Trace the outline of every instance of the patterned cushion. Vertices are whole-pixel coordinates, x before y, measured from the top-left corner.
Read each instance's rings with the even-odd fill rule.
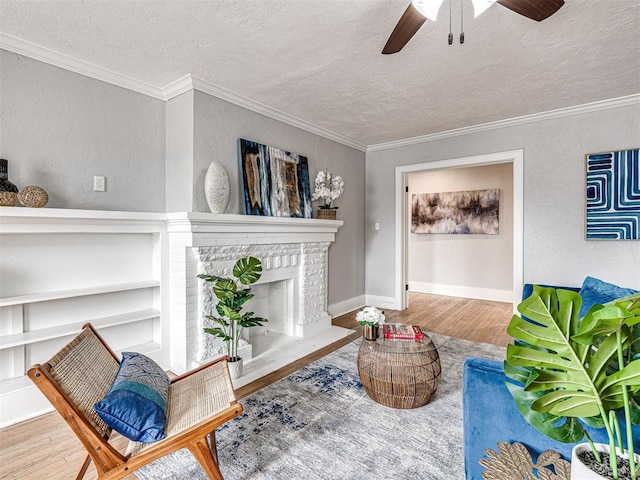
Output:
[[[579,293],[582,298],[582,306],[578,317],[582,318],[594,304],[604,304],[620,298],[622,298],[638,292],[632,289],[617,286],[592,277],[586,277],[581,288]]]
[[[108,426],[131,440],[141,442],[153,442],[165,438],[166,414],[168,393],[170,384],[170,380],[162,368],[149,358],[139,353],[123,352],[122,359],[118,373],[110,390],[105,397],[94,405],[95,410]]]

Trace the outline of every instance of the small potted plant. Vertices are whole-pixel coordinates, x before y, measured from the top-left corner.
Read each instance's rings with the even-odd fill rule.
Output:
[[[383,312],[373,306],[366,306],[356,314],[356,320],[363,328],[363,337],[367,340],[376,340],[379,335],[379,325],[384,323],[385,317]]]
[[[506,383],[525,419],[542,433],[556,440],[567,443],[576,443],[586,438],[588,446],[574,446],[572,466],[572,479],[588,480],[606,478],[635,480],[638,476],[638,456],[634,451],[632,425],[640,422],[640,293],[603,305],[594,305],[582,319],[578,317],[582,300],[579,294],[572,291],[535,286],[532,295],[517,306],[522,317],[514,315],[506,331],[517,341],[508,347],[504,374],[520,384]],[[602,457],[609,457],[610,476],[601,476],[592,469],[584,470],[580,457],[585,449],[591,451],[600,468],[607,466]],[[605,429],[610,444],[599,446],[593,442],[582,424]],[[618,459],[629,462],[629,473],[622,474],[618,469]],[[620,416],[627,435],[621,435]]]
[[[201,274],[197,277],[213,284],[213,292],[217,299],[216,309],[217,315],[209,315],[205,317],[217,326],[209,328],[204,328],[204,332],[222,339],[225,343],[229,357],[229,368],[232,379],[241,376],[243,363],[238,354],[238,345],[244,328],[262,325],[269,320],[254,316],[254,312],[247,312],[241,313],[244,304],[254,296],[249,289],[242,286],[254,284],[262,275],[262,268],[260,260],[254,257],[245,257],[238,260],[233,267],[232,274],[234,278],[228,278],[211,275]]]
[[[325,219],[335,219],[337,207],[333,206],[332,203],[340,197],[344,190],[344,182],[341,176],[337,175],[333,175],[326,169],[318,172],[315,181],[315,189],[312,195],[313,200],[323,199],[324,203],[319,206],[318,218]]]

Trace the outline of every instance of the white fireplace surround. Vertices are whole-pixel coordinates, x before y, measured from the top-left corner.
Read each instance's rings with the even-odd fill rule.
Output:
[[[215,311],[216,300],[208,283],[196,277],[199,273],[230,277],[233,264],[242,257],[253,256],[262,260],[263,274],[256,286],[286,280],[288,286],[283,300],[286,304],[276,310],[282,311],[286,319],[272,319],[275,325],[285,324],[278,333],[300,340],[318,337],[331,330],[331,317],[327,311],[328,248],[342,222],[304,219],[234,215],[219,215],[183,212],[168,214],[167,227],[169,242],[169,298],[171,323],[170,328],[171,341],[170,364],[172,372],[181,373],[223,353],[221,340],[203,332],[203,328],[209,324],[205,316]],[[244,347],[243,354],[246,360],[250,359],[251,348]]]
[[[285,325],[281,333],[297,338],[305,338],[331,327],[331,318],[326,311],[327,252],[330,242],[314,242],[312,243],[256,243],[244,245],[200,247],[194,248],[198,274],[205,274],[231,278],[233,264],[242,257],[252,256],[260,259],[263,266],[263,273],[256,286],[287,280],[291,282],[292,287],[286,289],[286,295],[279,300],[285,304],[279,310],[286,316]],[[210,326],[206,316],[214,312],[217,301],[212,292],[211,285],[204,281],[198,281],[198,303],[197,318],[199,322],[196,338],[188,338],[188,344],[195,341],[198,347],[195,361],[201,363],[221,354],[220,341],[203,332],[203,327]],[[246,354],[242,354],[245,361],[252,358]],[[271,319],[272,323],[282,319]]]

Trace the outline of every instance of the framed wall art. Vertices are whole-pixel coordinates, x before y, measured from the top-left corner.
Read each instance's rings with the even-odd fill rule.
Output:
[[[592,154],[586,155],[586,239],[607,240],[640,240],[640,180],[639,149],[632,149]]]
[[[303,156],[248,140],[239,139],[238,144],[240,180],[245,214],[249,215],[312,218],[312,208],[307,158]]]
[[[438,234],[484,234],[495,235],[499,233],[499,189],[480,190],[451,192],[414,194],[412,198],[411,233]]]

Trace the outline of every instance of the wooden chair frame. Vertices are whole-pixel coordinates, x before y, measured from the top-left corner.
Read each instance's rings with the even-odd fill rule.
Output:
[[[163,456],[186,447],[200,464],[210,479],[223,480],[218,465],[215,431],[216,428],[242,413],[242,406],[233,398],[228,407],[208,418],[162,440],[152,444],[136,454],[125,456],[108,443],[110,431],[103,436],[66,393],[61,388],[50,372],[51,367],[50,363],[35,365],[29,369],[28,376],[39,388],[75,433],[87,451],[88,455],[76,476],[77,480],[83,478],[91,461],[95,464],[99,479],[120,479],[130,474],[139,468]],[[228,357],[223,357],[173,379],[170,383],[172,387],[182,381],[188,381],[189,377],[218,363],[228,361]],[[84,324],[83,330],[89,328],[118,363],[119,359],[91,324]]]

